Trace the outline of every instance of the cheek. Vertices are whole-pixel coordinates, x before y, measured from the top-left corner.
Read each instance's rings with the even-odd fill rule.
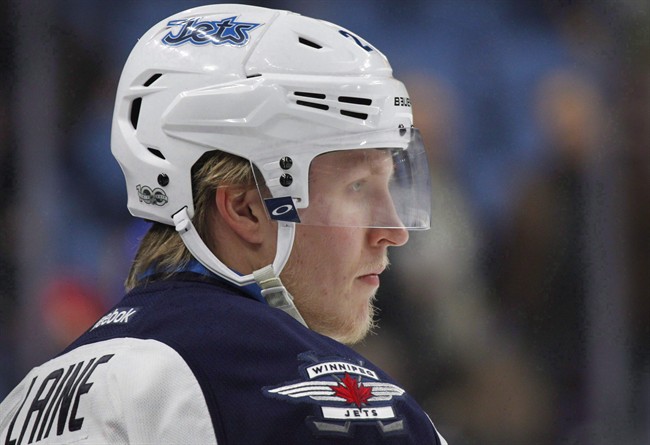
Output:
[[[348,265],[356,261],[360,253],[361,246],[357,235],[358,229],[335,227],[319,227],[318,236],[310,238],[314,241],[311,254],[317,257],[322,262],[327,261],[327,265],[333,270],[336,270],[339,265],[341,270],[347,270]]]
[[[328,287],[339,286],[355,273],[355,266],[361,253],[360,231],[356,229],[334,227],[312,226],[298,226],[292,254],[289,261],[292,268],[301,269],[302,276],[312,278],[311,286],[327,285]]]

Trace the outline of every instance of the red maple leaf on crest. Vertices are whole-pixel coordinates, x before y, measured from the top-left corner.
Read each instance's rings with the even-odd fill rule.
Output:
[[[346,403],[353,404],[356,404],[360,409],[362,404],[366,404],[369,398],[372,397],[372,388],[364,386],[358,383],[356,379],[352,378],[348,373],[345,373],[344,377],[338,385],[332,387],[336,396],[345,399]]]

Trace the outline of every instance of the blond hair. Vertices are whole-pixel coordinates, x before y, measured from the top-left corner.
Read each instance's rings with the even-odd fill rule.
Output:
[[[215,192],[219,186],[237,186],[246,188],[255,187],[255,182],[250,163],[241,157],[218,151],[207,153],[197,162],[192,170],[193,197],[195,213],[192,219],[198,233],[207,246],[213,246],[216,241],[212,237],[210,227],[210,216],[215,209]],[[186,266],[192,257],[174,227],[165,224],[154,222],[141,241],[137,251],[125,284],[127,291],[150,280],[154,274],[158,280],[167,278],[176,271]]]

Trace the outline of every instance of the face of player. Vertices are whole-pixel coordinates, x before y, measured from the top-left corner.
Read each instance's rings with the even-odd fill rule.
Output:
[[[282,280],[295,299],[296,306],[311,329],[345,343],[359,342],[373,326],[373,301],[380,282],[379,276],[388,264],[387,253],[388,246],[400,246],[408,241],[408,233],[404,228],[344,227],[333,225],[320,225],[298,224],[292,254],[282,274]],[[354,152],[335,152],[320,156],[313,161],[310,173],[310,205],[304,216],[320,221],[345,221],[347,226],[365,225],[379,217],[390,226],[397,227],[401,225],[394,211],[388,188],[393,169],[387,153],[377,150],[358,150]],[[387,215],[392,215],[393,221],[387,221]]]

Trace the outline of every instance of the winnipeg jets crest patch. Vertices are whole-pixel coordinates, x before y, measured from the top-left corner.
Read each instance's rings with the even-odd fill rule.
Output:
[[[273,386],[262,388],[263,393],[268,397],[294,403],[309,403],[314,405],[316,415],[308,417],[306,421],[315,433],[321,435],[351,435],[354,428],[361,426],[376,426],[384,434],[399,434],[404,432],[405,424],[393,405],[394,399],[403,397],[405,393],[403,389],[391,383],[381,381],[376,372],[363,366],[363,363],[353,363],[340,357],[325,359],[318,358],[312,353],[303,353],[297,358],[305,363],[299,368],[302,379]]]

